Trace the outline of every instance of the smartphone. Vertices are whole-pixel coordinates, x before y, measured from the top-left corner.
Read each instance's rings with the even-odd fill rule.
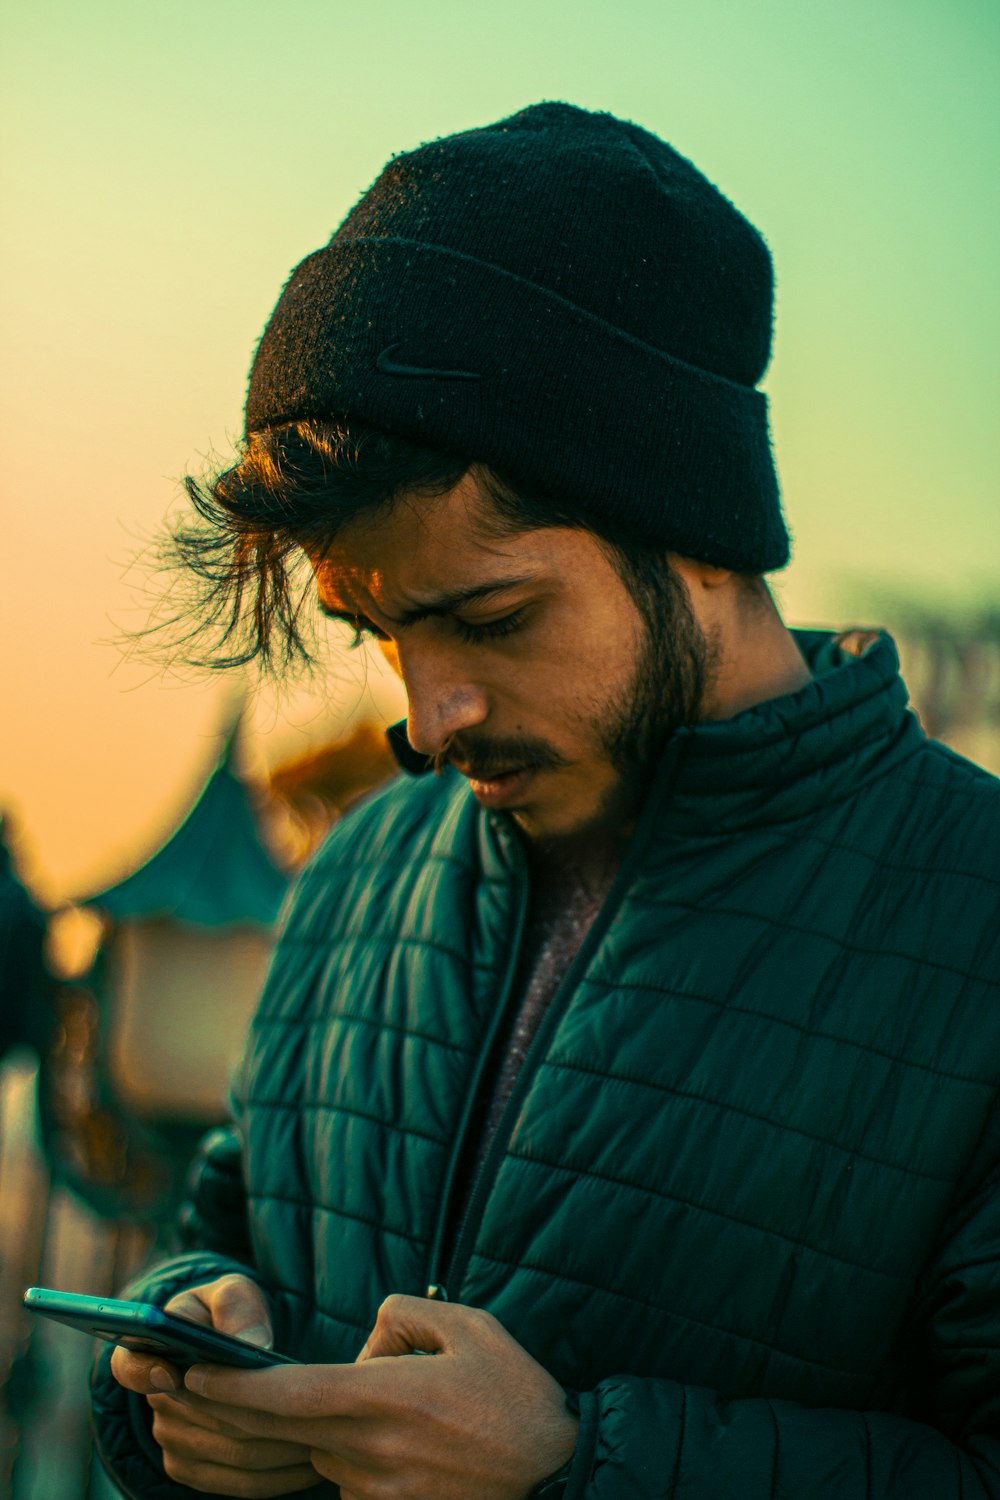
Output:
[[[70,1293],[33,1286],[25,1291],[22,1302],[25,1308],[96,1337],[140,1353],[159,1356],[182,1370],[196,1363],[213,1363],[253,1369],[298,1362],[284,1355],[254,1345],[150,1304]]]

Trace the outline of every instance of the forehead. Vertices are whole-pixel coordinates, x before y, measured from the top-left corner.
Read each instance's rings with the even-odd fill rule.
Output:
[[[436,596],[507,579],[529,580],[558,574],[573,563],[568,553],[579,554],[581,544],[597,545],[587,534],[559,527],[512,531],[497,526],[492,504],[470,472],[448,493],[439,497],[403,496],[386,511],[367,514],[343,528],[323,554],[311,556],[321,597],[327,602],[356,603],[368,596],[390,611],[415,606]]]

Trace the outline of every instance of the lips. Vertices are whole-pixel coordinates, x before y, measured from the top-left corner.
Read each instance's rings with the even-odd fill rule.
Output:
[[[501,780],[510,775],[516,774],[526,767],[512,766],[501,769],[490,769],[485,771],[455,762],[451,762],[457,770],[471,782],[486,784]]]
[[[471,790],[481,804],[485,806],[496,807],[515,805],[521,799],[528,784],[535,774],[536,768],[530,765],[499,771],[491,771],[488,776],[475,775],[458,767],[462,774],[468,777]]]

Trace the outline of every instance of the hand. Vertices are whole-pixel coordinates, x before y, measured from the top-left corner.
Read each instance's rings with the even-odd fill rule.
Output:
[[[470,1500],[523,1500],[539,1481],[558,1469],[574,1451],[578,1425],[557,1382],[488,1314],[478,1309],[395,1295],[384,1302],[369,1340],[354,1366],[278,1366],[262,1371],[243,1371],[199,1364],[188,1371],[184,1383],[218,1413],[218,1420],[253,1438],[303,1444],[317,1473],[340,1486],[342,1500]],[[425,1349],[432,1358],[412,1355],[413,1349]]]
[[[140,1354],[118,1346],[112,1356],[111,1371],[123,1387],[146,1397],[153,1412],[153,1435],[163,1452],[164,1467],[168,1477],[197,1491],[261,1500],[311,1488],[321,1481],[310,1463],[308,1449],[290,1441],[249,1437],[244,1431],[221,1419],[217,1407],[186,1392],[182,1372],[159,1357]],[[266,1299],[257,1284],[248,1278],[234,1274],[178,1294],[166,1304],[164,1309],[265,1347],[271,1344],[271,1318]]]

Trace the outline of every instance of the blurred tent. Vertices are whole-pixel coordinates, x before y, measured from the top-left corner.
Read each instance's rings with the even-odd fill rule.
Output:
[[[88,898],[85,904],[102,912],[111,925],[103,972],[114,1020],[105,1037],[107,1072],[119,1101],[137,1115],[210,1123],[224,1114],[228,1075],[261,988],[276,920],[290,880],[264,841],[250,789],[235,767],[240,723],[238,718],[226,734],[219,760],[189,814],[162,847],[124,880]]]
[[[120,881],[84,899],[67,917],[98,916],[96,950],[81,971],[59,987],[56,1039],[43,1060],[40,1081],[41,1119],[52,1170],[104,1217],[164,1229],[171,1219],[187,1162],[201,1133],[224,1118],[231,1071],[239,1056],[243,1034],[258,997],[273,939],[273,929],[291,877],[264,836],[265,803],[237,769],[241,719],[237,717],[224,733],[213,767],[188,813],[158,850]]]
[[[182,927],[216,930],[246,926],[270,929],[275,922],[288,885],[288,874],[279,865],[261,834],[259,803],[256,809],[249,786],[236,770],[240,717],[226,733],[218,762],[188,815],[155,854],[122,881],[85,899],[85,905],[100,909],[116,923],[158,919],[171,921]]]
[[[43,1060],[40,1081],[41,1120],[53,1171],[105,1218],[146,1224],[156,1233],[167,1233],[187,1163],[201,1134],[225,1117],[230,1078],[263,983],[277,918],[294,869],[301,865],[346,807],[397,769],[381,730],[362,722],[347,739],[323,746],[276,769],[267,783],[253,784],[238,770],[243,719],[236,717],[223,736],[212,768],[186,816],[157,850],[125,877],[53,917],[52,963],[62,972],[55,1039]]]

